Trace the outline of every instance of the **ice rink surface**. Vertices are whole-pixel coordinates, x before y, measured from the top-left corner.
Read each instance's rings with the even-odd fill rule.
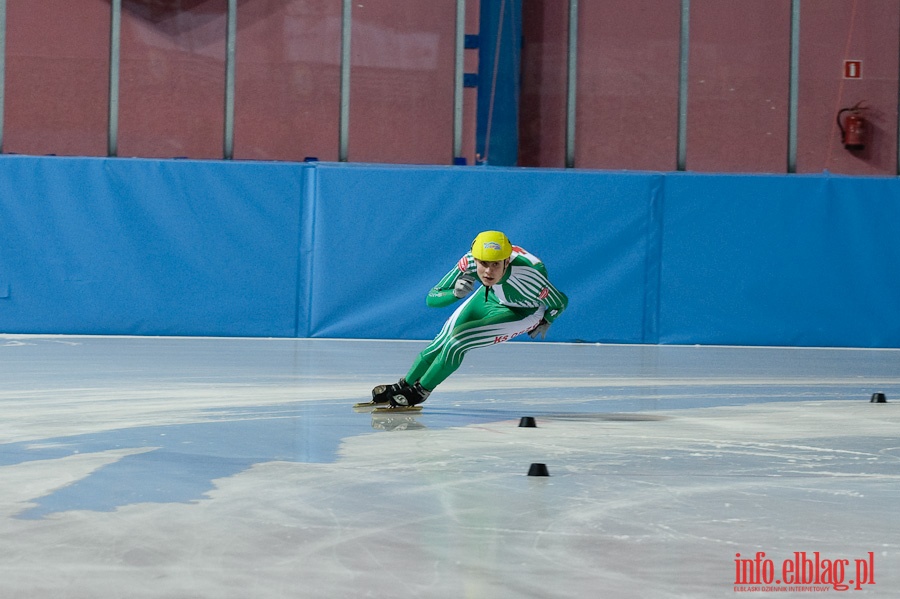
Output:
[[[378,383],[397,381],[426,342],[324,340],[0,336],[0,597],[5,598],[466,598],[695,598],[743,596],[744,591],[806,597],[818,592],[900,597],[900,350],[638,346],[515,342],[471,352],[459,371],[431,395],[421,414],[376,416],[351,409]],[[550,477],[526,476],[532,463],[546,463]],[[517,426],[525,415],[536,418],[535,428]],[[870,403],[874,392],[886,393],[888,403]]]

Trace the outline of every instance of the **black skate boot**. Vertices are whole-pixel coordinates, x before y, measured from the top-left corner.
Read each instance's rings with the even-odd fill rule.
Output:
[[[423,388],[419,382],[411,386],[407,385],[391,395],[389,401],[392,408],[410,408],[424,402],[431,392]]]
[[[396,384],[379,385],[372,389],[372,403],[377,404],[387,404],[395,393],[401,393],[403,388],[409,388],[409,384],[402,377]]]

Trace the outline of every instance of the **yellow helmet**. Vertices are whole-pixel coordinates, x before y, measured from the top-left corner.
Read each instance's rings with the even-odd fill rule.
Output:
[[[512,247],[510,242],[504,233],[497,231],[484,231],[476,236],[473,242],[471,252],[475,259],[487,262],[501,261],[510,258],[512,251]]]

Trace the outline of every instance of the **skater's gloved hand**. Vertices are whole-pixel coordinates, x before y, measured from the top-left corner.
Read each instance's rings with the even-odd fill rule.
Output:
[[[541,340],[545,339],[546,335],[551,323],[542,318],[538,325],[528,332],[529,336],[533,339],[537,338],[540,334]]]
[[[454,296],[461,299],[467,296],[473,289],[475,279],[468,275],[463,275],[457,279],[453,291]]]

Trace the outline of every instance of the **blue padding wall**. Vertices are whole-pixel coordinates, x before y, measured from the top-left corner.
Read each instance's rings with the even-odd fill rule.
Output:
[[[900,347],[900,244],[896,243],[900,224],[900,180],[818,176],[727,176],[667,175],[666,181],[659,305],[660,343],[705,343],[718,344]]]
[[[416,167],[2,156],[0,166],[0,333],[37,333],[384,338],[428,339],[451,311],[426,308],[424,294],[459,258],[479,230],[497,228],[546,261],[553,281],[570,296],[570,308],[551,329],[550,340],[596,342],[900,347],[900,249],[895,238],[900,226],[900,180],[826,176],[722,175],[570,171],[482,167]]]
[[[554,330],[554,338],[643,342],[648,248],[654,244],[656,233],[649,224],[662,177],[654,176],[555,171],[467,168],[397,168],[322,166],[318,168],[318,199],[315,216],[316,253],[311,270],[311,334],[326,337],[430,338],[451,311],[425,308],[425,293],[459,261],[480,229],[503,229],[513,241],[539,256],[548,266],[552,278],[572,299],[570,308]]]
[[[291,336],[295,331],[298,246],[303,167],[212,162],[47,158],[4,156],[0,161],[0,296],[0,332],[169,335]]]

